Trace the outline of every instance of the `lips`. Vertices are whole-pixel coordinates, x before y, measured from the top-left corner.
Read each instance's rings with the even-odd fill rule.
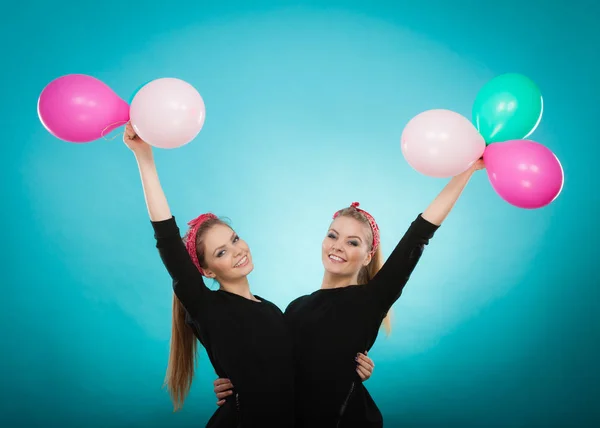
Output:
[[[338,256],[331,254],[328,256],[329,260],[330,260],[335,263],[342,263],[346,262],[346,260]]]
[[[245,254],[234,266],[234,268],[238,268],[243,267],[247,265],[249,261],[248,257]]]

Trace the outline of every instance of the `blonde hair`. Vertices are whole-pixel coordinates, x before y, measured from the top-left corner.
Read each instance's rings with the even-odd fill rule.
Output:
[[[371,260],[367,266],[363,266],[359,272],[357,281],[359,285],[364,285],[374,278],[383,265],[383,258],[381,248],[380,244],[372,256]],[[348,207],[339,211],[339,216],[348,217],[352,218],[366,225],[369,231],[369,239],[372,243],[373,233],[370,224],[366,216],[352,207]],[[391,326],[392,310],[390,309],[383,320],[382,325],[384,328],[387,335],[391,334]],[[372,251],[372,244],[370,244],[369,251]]]
[[[186,322],[186,311],[176,295],[173,295],[172,310],[172,327],[170,353],[165,381],[164,385],[168,390],[172,400],[175,412],[182,409],[185,399],[190,390],[198,357],[196,337],[192,329]]]

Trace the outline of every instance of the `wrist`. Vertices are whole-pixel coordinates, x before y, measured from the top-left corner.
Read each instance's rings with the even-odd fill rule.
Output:
[[[463,172],[459,174],[454,177],[453,178],[457,180],[469,180],[473,174],[474,174],[475,170],[474,166],[472,166]]]
[[[151,149],[147,149],[149,150],[144,150],[134,151],[134,155],[138,163],[152,162],[153,160],[153,153]]]

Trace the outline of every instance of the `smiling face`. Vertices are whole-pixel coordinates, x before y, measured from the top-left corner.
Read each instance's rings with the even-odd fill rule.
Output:
[[[203,256],[201,263],[207,277],[214,278],[221,283],[233,282],[248,275],[253,269],[253,265],[251,253],[247,243],[243,240],[228,226],[222,223],[217,223],[206,230],[200,238],[198,244],[202,247],[200,252]]]
[[[371,230],[367,224],[349,216],[339,215],[332,223],[322,244],[322,260],[325,270],[331,274],[354,278],[358,276],[359,271],[364,267],[368,265],[371,259],[370,250],[370,244],[372,240]]]

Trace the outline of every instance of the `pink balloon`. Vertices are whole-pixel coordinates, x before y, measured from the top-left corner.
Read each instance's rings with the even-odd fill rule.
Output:
[[[442,178],[455,176],[465,171],[483,155],[486,145],[484,139],[469,120],[456,112],[440,109],[435,109],[421,113],[410,120],[403,131],[401,138],[401,147],[403,154],[409,165],[422,174],[429,176]]]
[[[168,149],[180,147],[192,141],[198,134],[203,126],[205,118],[205,106],[202,98],[196,89],[191,85],[183,80],[172,78],[161,78],[150,82],[141,88],[137,93],[131,103],[131,124],[136,133],[149,144],[156,147]]]
[[[102,137],[118,127],[126,124],[129,119],[129,105],[116,94],[111,88],[101,81],[93,77],[80,74],[72,74],[57,78],[47,85],[41,93],[38,102],[38,115],[45,128],[54,136],[64,141],[76,143],[84,143],[96,140]]]
[[[556,199],[562,190],[564,179],[564,174],[560,162],[553,152],[540,143],[527,140],[512,140],[507,142],[490,144],[484,154],[484,161],[489,179],[494,189],[502,199],[519,208],[532,209],[544,207]]]

